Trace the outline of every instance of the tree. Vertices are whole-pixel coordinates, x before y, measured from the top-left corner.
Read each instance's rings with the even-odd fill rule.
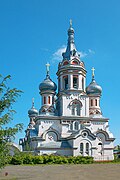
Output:
[[[11,76],[9,75],[5,77],[2,77],[2,75],[0,75],[0,168],[4,167],[7,163],[8,161],[8,157],[9,153],[8,150],[7,145],[10,139],[15,137],[15,135],[17,132],[22,130],[23,126],[22,124],[17,124],[13,127],[9,127],[8,124],[9,123],[13,120],[13,116],[15,112],[14,108],[13,110],[13,105],[16,101],[19,96],[21,95],[22,91],[21,91],[16,88],[12,88],[8,87],[7,81],[11,79]]]

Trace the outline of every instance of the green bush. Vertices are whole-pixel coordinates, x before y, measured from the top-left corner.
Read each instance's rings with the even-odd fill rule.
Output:
[[[35,164],[33,162],[34,156],[30,154],[27,154],[23,156],[23,164]]]
[[[18,155],[14,155],[11,160],[10,163],[10,164],[17,165],[23,164],[23,160],[22,156]]]
[[[33,164],[43,164],[44,161],[43,156],[34,156],[33,159]]]
[[[70,164],[74,164],[75,162],[75,157],[71,156],[69,156],[68,159],[68,163]]]
[[[15,164],[13,165],[22,164],[88,164],[93,163],[93,158],[91,157],[86,157],[78,156],[74,157],[70,156],[69,157],[61,156],[50,155],[40,156],[37,155],[36,157],[35,155],[28,153],[19,153],[21,154],[17,154],[12,157],[9,162],[11,163],[9,164]]]

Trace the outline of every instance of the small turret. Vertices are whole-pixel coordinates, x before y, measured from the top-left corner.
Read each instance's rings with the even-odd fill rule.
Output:
[[[98,114],[96,115],[100,115],[102,114],[100,108],[100,99],[102,91],[102,88],[96,83],[95,79],[95,75],[94,73],[95,69],[93,67],[92,69],[92,80],[90,84],[86,87],[86,92],[89,97],[89,114],[92,116]]]
[[[31,129],[31,127],[32,129],[35,124],[35,121],[34,120],[37,115],[38,117],[38,112],[36,108],[35,110],[34,103],[34,98],[32,98],[32,106],[30,110],[28,110],[28,113],[30,120],[28,127],[29,128]]]
[[[30,110],[28,110],[28,113],[29,117],[34,117],[38,115],[38,112],[36,108],[35,110],[34,103],[34,97],[32,100],[32,106]]]
[[[56,93],[57,85],[50,79],[49,70],[50,65],[48,62],[46,65],[46,76],[45,80],[42,83],[41,82],[39,86],[40,94],[42,97],[42,106],[39,112],[41,113],[39,114],[46,114],[47,112],[47,115],[52,113],[53,115],[54,111],[54,97]]]
[[[95,69],[93,67],[92,69],[92,82],[88,85],[86,89],[86,93],[89,95],[97,95],[101,96],[102,90],[102,89],[96,82],[94,76],[95,76],[94,73]]]
[[[49,71],[49,67],[50,65],[48,62],[46,65],[46,70],[47,72],[46,77],[42,83],[40,83],[39,88],[41,94],[45,92],[46,91],[50,91],[48,90],[52,91],[56,91],[57,87],[55,83],[50,79]]]

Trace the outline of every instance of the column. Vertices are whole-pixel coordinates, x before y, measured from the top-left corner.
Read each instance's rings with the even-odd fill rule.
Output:
[[[86,78],[84,76],[84,91],[85,93],[86,83]]]
[[[69,74],[68,77],[69,89],[72,89],[73,87],[73,75],[71,74]]]
[[[61,75],[60,80],[60,90],[64,89],[63,88],[63,77]]]
[[[80,89],[81,91],[82,87],[82,75],[78,75],[78,89]]]

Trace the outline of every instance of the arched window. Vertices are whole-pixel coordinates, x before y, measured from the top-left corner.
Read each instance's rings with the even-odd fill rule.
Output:
[[[75,109],[72,105],[72,115],[75,115]]]
[[[73,88],[76,88],[77,90],[78,86],[78,77],[77,76],[73,76]]]
[[[46,97],[44,95],[44,104],[46,104]]]
[[[80,143],[80,152],[83,156],[83,151],[84,147],[83,143]]]
[[[80,116],[81,114],[82,103],[76,100],[72,102],[71,103],[71,107],[72,115]]]
[[[84,78],[82,76],[82,88],[84,91]]]
[[[48,96],[48,104],[50,104],[50,96]]]
[[[86,154],[90,155],[89,154],[89,143],[86,143]]]
[[[42,112],[46,112],[44,108],[42,111]]]
[[[91,106],[93,106],[93,99],[91,99]]]
[[[58,90],[60,90],[60,77],[58,80]]]
[[[62,64],[64,65],[68,65],[69,64],[68,61],[66,61]]]
[[[65,76],[64,79],[64,88],[67,89],[68,89],[68,76]]]
[[[78,65],[78,62],[74,60],[73,59],[72,64],[77,65]]]
[[[97,99],[95,99],[95,106],[97,106]]]
[[[79,124],[80,123],[76,122],[74,124],[74,130],[78,130],[79,128]]]
[[[73,124],[72,123],[69,125],[69,129],[72,130],[73,130]]]

